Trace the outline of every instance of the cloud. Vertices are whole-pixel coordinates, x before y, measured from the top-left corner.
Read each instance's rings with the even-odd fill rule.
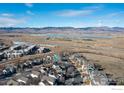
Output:
[[[97,4],[95,5],[86,7],[83,9],[91,9],[94,10],[92,9],[96,10],[100,10],[104,8],[104,5],[102,4]]]
[[[34,15],[34,13],[29,10],[25,12],[30,15]]]
[[[119,11],[121,12],[117,12],[111,13],[105,16],[109,17],[122,16],[124,16],[124,11]]]
[[[65,10],[57,12],[57,15],[62,16],[69,16],[67,17],[74,16],[78,16],[82,15],[82,16],[91,14],[91,12],[92,14],[94,10]]]
[[[0,15],[6,17],[11,17],[15,15],[8,13],[4,13],[0,14]]]
[[[23,19],[18,19],[5,17],[0,17],[0,27],[6,27],[11,26],[15,26],[19,24],[25,23],[25,20]]]
[[[30,8],[33,7],[33,4],[29,3],[25,3],[25,7],[26,6]]]
[[[124,16],[124,11],[117,11],[119,12],[115,12],[109,13],[99,17],[99,19],[103,19],[106,20],[104,19],[109,20],[115,18],[119,18]]]
[[[72,9],[68,10],[64,10],[58,11],[55,13],[59,16],[71,17],[72,16],[83,16],[91,14],[98,10],[102,9],[103,7],[103,5],[94,5],[96,6],[84,7],[83,9],[75,10]]]
[[[111,26],[115,26],[119,24],[124,20],[122,19],[124,15],[124,11],[119,11],[115,12],[109,13],[99,17],[98,18],[99,22],[98,20],[98,26],[102,26],[107,24]]]

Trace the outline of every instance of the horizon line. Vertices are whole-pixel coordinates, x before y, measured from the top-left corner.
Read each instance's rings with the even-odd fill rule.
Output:
[[[7,27],[0,27],[1,28],[65,28],[63,27],[68,28],[83,28],[96,27],[105,27],[112,28],[116,27],[120,28],[124,28],[123,26],[92,26],[80,27],[68,26],[50,26],[38,27],[30,27],[32,26],[23,27],[19,26],[21,27],[11,27],[5,26]]]

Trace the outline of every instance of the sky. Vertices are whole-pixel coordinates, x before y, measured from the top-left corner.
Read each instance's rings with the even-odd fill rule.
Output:
[[[97,27],[101,26],[120,27],[124,27],[124,5],[122,2],[121,4],[117,3],[105,3],[107,4],[101,3],[62,3],[39,3],[0,3],[0,27]]]

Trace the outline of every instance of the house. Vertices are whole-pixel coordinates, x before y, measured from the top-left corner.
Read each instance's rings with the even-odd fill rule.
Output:
[[[41,65],[43,63],[42,59],[34,59],[36,60],[32,60],[32,65],[35,65],[33,66],[37,65]]]
[[[32,78],[40,78],[40,72],[36,71],[32,71],[30,75]]]
[[[16,81],[20,84],[18,85],[26,85],[30,84],[29,80],[27,80],[29,79],[23,76],[19,77]]]
[[[32,71],[30,75],[29,76],[30,84],[33,85],[38,85],[40,81],[40,75],[41,77],[40,72],[36,71]]]
[[[75,68],[72,66],[69,66],[66,70],[66,77],[71,78],[75,75],[71,75],[73,74],[71,73],[75,71]]]
[[[41,82],[42,82],[46,85],[54,85],[55,79],[50,77],[46,75],[45,75],[41,78]]]
[[[4,53],[0,53],[0,60],[1,62],[3,58],[4,60]]]
[[[57,73],[62,73],[62,69],[58,66],[57,65],[55,69]]]
[[[37,49],[37,53],[43,53],[44,47],[39,47],[41,48]]]
[[[65,81],[65,76],[62,74],[58,74],[57,79],[55,79],[54,85],[64,85]]]
[[[37,85],[44,86],[45,86],[45,83],[43,82],[39,82],[39,84]]]
[[[7,83],[7,85],[18,85],[20,84],[16,81],[12,79],[10,79]]]
[[[14,74],[15,72],[16,74],[16,68],[12,66],[13,67],[6,67],[3,71],[3,75],[6,76],[10,76]]]
[[[53,79],[57,79],[55,75],[51,74],[48,74],[49,77]]]
[[[33,54],[37,52],[38,47],[35,45],[31,45],[25,49],[24,50],[25,54]]]
[[[22,69],[31,68],[32,68],[32,63],[29,61],[22,64]]]
[[[10,50],[17,50],[21,49],[21,46],[19,45],[14,45],[10,47]]]
[[[54,65],[51,67],[55,70],[56,70],[57,73],[62,73],[62,68],[61,70],[60,66],[56,65]]]
[[[66,80],[65,81],[65,85],[73,85],[74,79],[75,78],[70,78]]]
[[[74,78],[73,85],[79,85],[83,84],[83,78],[79,76],[78,76]]]
[[[52,60],[51,56],[47,56],[46,59],[47,63],[51,63],[52,61]]]
[[[40,73],[43,75],[47,75],[47,70],[46,72],[45,67],[41,67],[40,69]]]
[[[51,84],[46,80],[40,82],[43,82],[44,85],[49,86]]]

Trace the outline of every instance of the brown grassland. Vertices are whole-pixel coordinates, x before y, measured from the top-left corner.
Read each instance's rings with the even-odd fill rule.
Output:
[[[112,75],[112,78],[124,78],[124,37],[122,34],[121,37],[114,37],[110,39],[95,39],[91,41],[85,40],[70,40],[56,38],[56,39],[49,38],[51,39],[46,39],[46,37],[41,36],[35,37],[37,36],[31,36],[28,34],[18,34],[20,35],[14,34],[10,34],[8,35],[0,35],[0,39],[7,41],[7,43],[15,40],[16,42],[17,40],[20,41],[31,42],[37,44],[46,44],[57,45],[54,47],[52,47],[52,51],[56,52],[67,51],[72,51],[81,53],[92,63],[97,63],[101,65],[105,70],[107,73]],[[15,36],[10,36],[13,35]],[[38,55],[33,55],[36,56]]]

